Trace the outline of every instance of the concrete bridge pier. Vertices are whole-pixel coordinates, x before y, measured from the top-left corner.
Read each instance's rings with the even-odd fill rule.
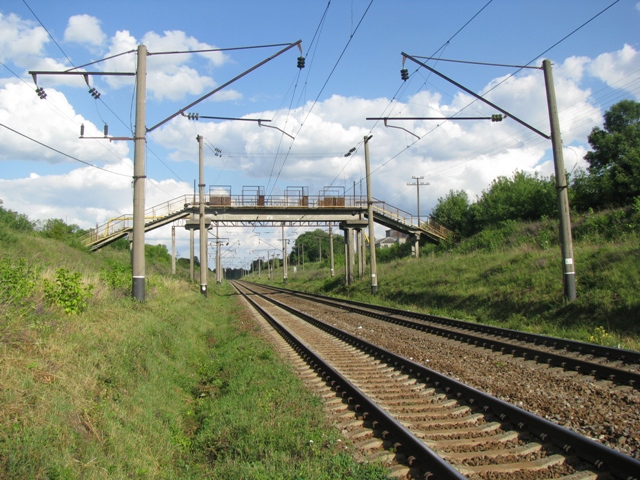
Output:
[[[419,258],[420,248],[420,233],[417,232],[410,234],[409,241],[413,243],[412,250],[412,256],[416,258]]]
[[[346,284],[349,285],[353,284],[354,278],[354,266],[355,262],[354,253],[355,252],[353,238],[354,228],[348,226],[343,229],[345,233],[345,276]]]
[[[353,220],[348,220],[340,223],[340,229],[343,230],[345,238],[345,280],[347,285],[352,285],[354,280],[355,260],[355,254],[359,247],[356,248],[357,241],[354,240],[354,232],[360,232],[368,226],[368,220],[360,219],[355,219]]]

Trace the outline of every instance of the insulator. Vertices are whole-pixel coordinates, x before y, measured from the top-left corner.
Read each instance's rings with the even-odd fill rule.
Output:
[[[401,70],[401,78],[404,82],[405,81],[409,78],[409,74],[408,69],[404,68],[402,69]]]
[[[108,135],[108,124],[105,123],[104,126],[103,130],[104,136],[105,137],[109,136]]]
[[[84,128],[85,130],[84,124],[81,124],[80,131],[80,136],[83,137],[84,135]]]
[[[305,67],[305,57],[301,56],[297,58],[297,68],[301,69]]]
[[[199,114],[197,113],[190,113],[186,115],[189,120],[196,120],[196,122],[199,118]]]
[[[39,87],[35,90],[40,99],[44,99],[48,96],[42,87]]]
[[[492,114],[491,117],[491,121],[494,122],[501,122],[503,119],[503,115],[501,114]]]
[[[93,88],[90,88],[89,92],[93,97],[95,100],[99,99],[101,94],[96,89],[92,87]]]

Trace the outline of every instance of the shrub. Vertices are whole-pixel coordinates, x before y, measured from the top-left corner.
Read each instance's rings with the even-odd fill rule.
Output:
[[[30,232],[34,230],[34,224],[30,221],[26,215],[15,212],[11,210],[7,210],[0,206],[0,225],[7,228],[18,231],[25,232]]]
[[[69,315],[77,314],[85,310],[87,306],[87,301],[91,296],[93,285],[83,285],[81,281],[81,274],[78,272],[71,272],[67,269],[61,268],[56,271],[55,279],[54,283],[46,279],[44,281],[44,296],[48,304],[60,307]]]
[[[10,305],[19,305],[34,292],[37,285],[37,271],[33,266],[29,265],[23,257],[14,262],[8,259],[0,259],[0,303],[6,307]]]
[[[100,279],[110,288],[116,290],[131,291],[132,287],[132,271],[130,265],[124,265],[113,262],[109,264],[109,268],[104,268],[100,270]]]

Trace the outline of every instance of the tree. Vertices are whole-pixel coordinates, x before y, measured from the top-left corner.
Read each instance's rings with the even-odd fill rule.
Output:
[[[472,230],[469,199],[467,193],[463,190],[454,191],[450,190],[446,197],[439,198],[436,205],[432,211],[431,216],[434,220],[451,230],[458,236],[467,236]]]
[[[155,261],[159,263],[170,263],[171,259],[171,255],[169,253],[166,246],[162,244],[155,245],[145,244],[145,258],[150,261]]]
[[[499,177],[492,182],[488,190],[484,190],[476,203],[472,205],[471,209],[476,228],[480,229],[507,220],[530,221],[539,219],[545,216],[557,216],[557,196],[555,190],[555,179],[542,177],[537,174],[532,175],[521,171],[516,171],[511,179],[503,176]]]
[[[24,232],[32,232],[34,229],[34,224],[30,221],[26,215],[10,210],[5,209],[1,206],[2,202],[0,199],[0,227],[5,228],[5,227],[14,230]]]
[[[323,258],[329,258],[330,247],[329,234],[321,229],[317,229],[311,232],[305,232],[297,238],[293,247],[289,258],[292,263],[297,263],[299,251],[301,262],[304,250],[304,261],[318,262],[321,254]],[[344,236],[333,233],[334,253],[339,254],[344,253]]]
[[[79,234],[81,233],[80,228],[74,224],[68,224],[61,219],[47,219],[42,225],[41,229],[42,233],[46,238],[50,238],[58,240],[71,240]]]
[[[593,149],[584,156],[589,164],[588,170],[590,174],[596,176],[602,182],[594,182],[610,188],[603,201],[611,205],[625,205],[630,203],[636,196],[640,195],[640,103],[632,100],[623,100],[610,108],[604,115],[604,129],[595,126],[588,138],[589,143]]]

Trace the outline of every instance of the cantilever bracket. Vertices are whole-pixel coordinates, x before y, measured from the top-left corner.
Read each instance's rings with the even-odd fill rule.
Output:
[[[402,127],[396,126],[388,125],[387,120],[389,119],[385,118],[383,119],[385,127],[392,128],[400,129],[412,135],[418,139],[418,141],[421,137],[406,129]]]
[[[286,135],[292,139],[295,140],[295,137],[294,137],[288,133],[278,127],[277,127],[270,125],[263,125],[262,121],[271,121],[269,120],[258,120],[258,125],[263,127],[272,128],[277,130]]]

